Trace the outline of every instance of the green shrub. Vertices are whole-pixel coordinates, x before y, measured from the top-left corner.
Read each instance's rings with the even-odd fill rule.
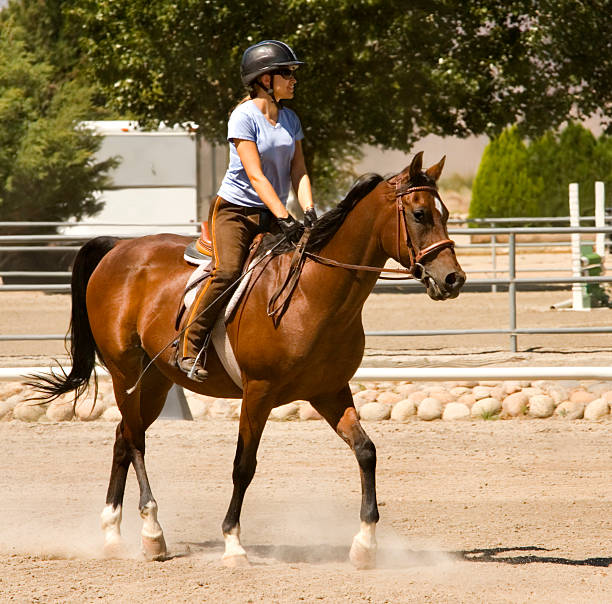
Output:
[[[529,143],[522,140],[516,127],[510,127],[489,143],[483,155],[474,183],[469,218],[512,217],[551,217],[568,215],[568,187],[571,182],[579,183],[581,215],[594,215],[594,182],[601,179],[610,187],[612,183],[612,137],[603,135],[598,139],[587,129],[577,123],[570,123],[560,132],[549,132]]]
[[[532,216],[541,216],[541,210],[538,204],[543,195],[544,184],[539,175],[533,175],[530,169],[529,150],[521,138],[516,127],[512,127],[505,130],[486,147],[473,185],[470,212],[470,218]]]
[[[542,174],[545,179],[546,189],[542,202],[545,213],[541,216],[567,216],[569,212],[568,205],[568,189],[571,182],[579,183],[580,209],[582,215],[594,215],[594,181],[602,179],[603,175],[599,171],[596,156],[597,140],[589,130],[578,124],[570,123],[561,133],[548,133],[530,145],[530,151],[532,168]]]

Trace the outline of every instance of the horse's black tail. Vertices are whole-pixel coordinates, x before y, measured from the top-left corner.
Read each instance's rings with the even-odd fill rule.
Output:
[[[98,389],[95,367],[97,349],[90,325],[86,307],[86,290],[91,275],[104,256],[116,245],[118,239],[111,237],[98,237],[89,241],[79,250],[73,266],[71,284],[72,307],[69,332],[70,336],[70,355],[72,366],[69,374],[60,366],[61,373],[57,374],[52,371],[50,376],[35,374],[28,384],[40,393],[36,398],[46,401],[51,401],[64,394],[75,391],[75,401],[87,391],[92,373],[94,377],[95,395]]]

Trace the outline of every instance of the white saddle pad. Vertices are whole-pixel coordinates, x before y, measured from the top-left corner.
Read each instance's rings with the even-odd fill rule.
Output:
[[[241,373],[232,347],[227,334],[225,323],[238,303],[249,283],[251,272],[249,271],[240,282],[223,312],[220,313],[213,328],[212,335],[212,342],[216,352],[225,370],[237,386],[242,390],[242,384]],[[184,296],[185,315],[187,315],[196,298],[198,292],[205,282],[191,290]],[[210,259],[209,261],[199,265],[192,273],[187,282],[186,287],[197,279],[210,268]]]

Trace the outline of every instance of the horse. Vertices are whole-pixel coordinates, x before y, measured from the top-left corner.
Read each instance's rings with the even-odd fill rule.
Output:
[[[362,361],[365,343],[361,309],[389,258],[393,258],[424,285],[432,300],[455,299],[466,280],[446,228],[448,213],[436,189],[445,158],[423,172],[421,151],[404,171],[386,179],[374,174],[361,179],[338,206],[323,215],[313,227],[300,274],[280,320],[273,320],[265,311],[272,295],[287,275],[293,256],[292,252],[273,254],[252,275],[248,286],[227,324],[227,334],[240,369],[241,385],[231,379],[212,346],[207,359],[208,379],[202,383],[193,381],[176,367],[172,349],[166,345],[178,337],[175,324],[177,304],[193,268],[184,263],[183,252],[190,239],[168,233],[124,240],[101,236],[86,243],[79,251],[72,271],[71,347],[72,369],[37,378],[37,387],[48,400],[74,390],[75,399],[84,394],[92,378],[97,387],[95,371],[96,355],[110,374],[116,401],[122,417],[116,429],[110,478],[102,520],[105,554],[112,556],[123,550],[120,529],[123,500],[129,466],[133,464],[140,490],[139,509],[142,520],[142,549],[148,560],[167,557],[167,548],[145,467],[145,432],[159,415],[173,382],[197,393],[219,397],[242,398],[233,471],[233,491],[222,527],[226,547],[221,561],[230,567],[249,563],[240,539],[240,515],[245,493],[255,473],[257,449],[271,409],[296,400],[307,400],[354,452],[359,468],[362,488],[359,532],[355,535],[348,556],[357,569],[374,567],[376,556],[375,526],[379,519],[375,486],[376,448],[360,424],[348,383]]]

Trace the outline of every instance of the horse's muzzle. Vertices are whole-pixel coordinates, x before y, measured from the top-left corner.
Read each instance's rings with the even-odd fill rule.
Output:
[[[428,295],[434,300],[443,300],[456,298],[459,294],[466,280],[466,276],[464,272],[460,270],[447,273],[443,280],[437,279],[422,266],[422,272],[421,277],[416,277],[425,285]]]

